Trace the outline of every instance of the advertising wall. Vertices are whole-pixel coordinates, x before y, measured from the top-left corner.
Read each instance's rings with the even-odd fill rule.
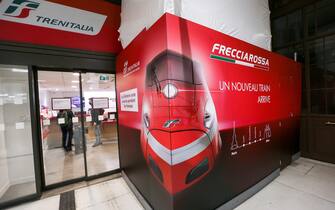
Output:
[[[40,45],[61,47],[99,52],[113,53],[117,54],[122,49],[118,39],[119,34],[117,30],[120,24],[120,5],[116,5],[102,0],[79,0],[75,1],[55,0],[2,0],[0,3],[0,40],[7,41]]]
[[[291,156],[298,151],[298,142],[300,107],[300,65],[291,60],[203,26],[170,14],[165,14],[149,29],[140,33],[117,58],[117,88],[119,123],[119,133],[121,165],[128,177],[154,209],[213,209],[225,203],[257,183],[277,169],[290,163]]]

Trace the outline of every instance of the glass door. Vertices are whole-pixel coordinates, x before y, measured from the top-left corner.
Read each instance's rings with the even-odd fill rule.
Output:
[[[81,121],[81,110],[82,104],[80,88],[80,77],[79,73],[48,71],[38,71],[39,98],[41,129],[41,135],[43,155],[45,185],[50,185],[67,181],[86,176],[84,153],[83,129]]]
[[[106,173],[120,168],[119,167],[116,102],[115,79],[115,75],[111,74],[89,73],[61,72],[55,71],[38,71],[38,82],[40,113],[41,134],[43,155],[45,185],[47,186],[62,183],[73,180]]]
[[[82,74],[82,89],[83,97],[85,102],[84,106],[85,120],[85,127],[87,131],[86,136],[85,134],[87,149],[86,153],[87,159],[87,164],[88,176],[95,175],[120,168],[119,167],[117,123],[116,102],[115,79],[115,75],[111,74],[87,73]]]

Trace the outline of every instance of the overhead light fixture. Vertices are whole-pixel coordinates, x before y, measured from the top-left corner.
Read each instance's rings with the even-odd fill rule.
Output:
[[[27,73],[29,71],[27,69],[23,69],[13,68],[12,71],[15,72]]]
[[[0,97],[7,97],[9,95],[7,94],[0,94]]]
[[[79,76],[79,73],[73,73],[74,76]]]
[[[58,87],[57,89],[56,87],[55,91],[59,91]]]
[[[79,83],[79,81],[75,80],[73,80],[72,83]]]
[[[72,86],[72,88],[77,88],[77,86]]]

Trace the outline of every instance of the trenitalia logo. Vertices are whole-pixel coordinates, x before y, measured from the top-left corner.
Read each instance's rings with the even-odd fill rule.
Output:
[[[88,35],[96,35],[100,32],[107,17],[107,16],[83,10],[59,4],[43,0],[2,0],[0,3],[0,20],[3,20],[42,27]]]
[[[230,47],[226,47],[226,46],[221,44],[215,43],[212,48],[212,54],[210,54],[210,58],[226,62],[249,67],[255,68],[267,71],[269,71],[269,59],[267,58],[263,58],[263,57],[234,48]]]
[[[25,0],[14,0],[10,6],[8,7],[4,13],[4,15],[19,18],[24,18],[28,17],[31,10],[33,10],[37,9],[40,4],[36,2]],[[17,11],[19,11],[19,12],[17,15]]]

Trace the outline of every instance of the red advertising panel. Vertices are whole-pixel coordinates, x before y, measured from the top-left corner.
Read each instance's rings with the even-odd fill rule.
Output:
[[[130,179],[155,209],[214,209],[251,187],[275,170],[289,163],[292,155],[298,151],[297,145],[299,129],[300,107],[300,65],[293,61],[205,27],[167,13],[148,30],[142,32],[117,58],[117,79],[121,164]]]
[[[26,43],[76,49],[100,52],[117,53],[121,50],[121,46],[118,40],[118,29],[120,22],[120,5],[116,5],[102,0],[78,0],[74,1],[56,0],[2,0],[0,3],[0,40]]]

